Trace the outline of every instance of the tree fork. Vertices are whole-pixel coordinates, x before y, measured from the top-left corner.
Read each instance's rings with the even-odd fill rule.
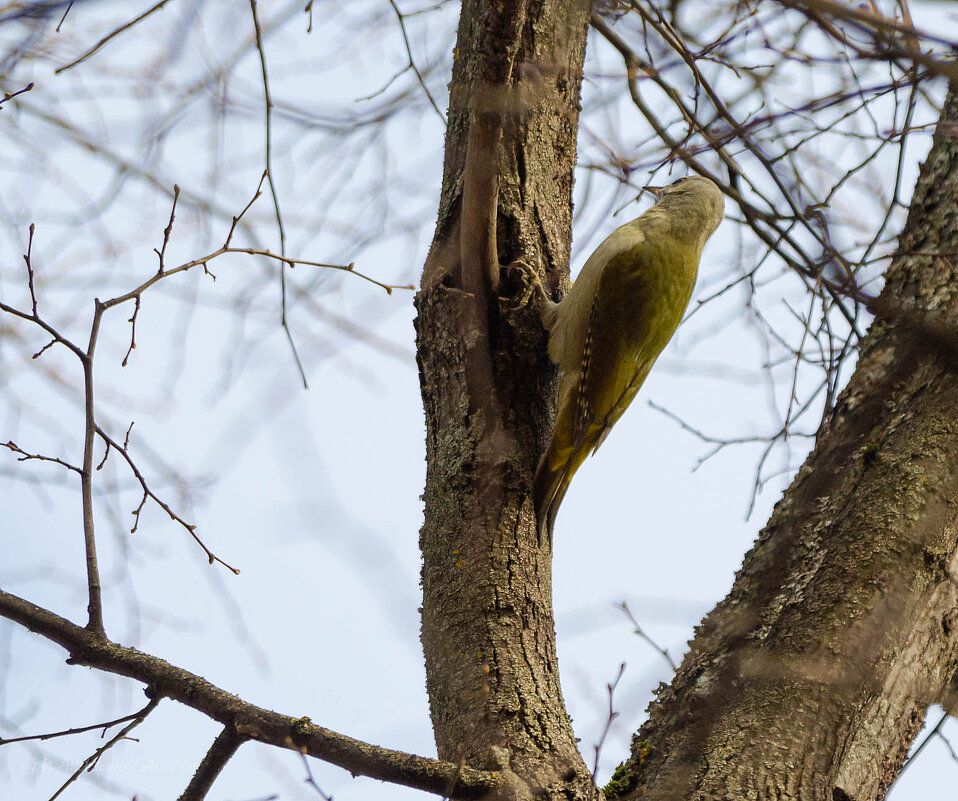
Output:
[[[424,496],[422,637],[432,718],[439,754],[450,762],[502,771],[500,797],[593,798],[592,779],[579,754],[559,686],[551,595],[551,544],[538,542],[531,500],[532,476],[552,426],[555,373],[545,354],[545,337],[535,308],[509,304],[516,276],[502,267],[518,260],[566,281],[571,239],[571,201],[581,81],[590,3],[585,0],[467,0],[463,3],[450,94],[443,181],[436,231],[416,300],[418,361],[427,428],[427,476]]]
[[[614,777],[614,793],[627,798],[662,799],[774,798],[780,801],[864,800],[882,798],[896,776],[931,703],[946,698],[958,661],[958,376],[954,354],[929,341],[920,328],[878,320],[863,341],[858,366],[807,459],[746,558],[729,595],[704,619],[674,680],[650,707],[650,718],[634,738],[631,756]],[[921,169],[908,219],[878,303],[929,319],[937,327],[958,325],[958,220],[958,87],[951,86],[929,156]]]

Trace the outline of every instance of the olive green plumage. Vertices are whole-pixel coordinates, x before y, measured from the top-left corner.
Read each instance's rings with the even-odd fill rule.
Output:
[[[569,292],[559,304],[544,303],[543,320],[550,333],[548,351],[559,370],[558,410],[552,439],[537,468],[534,497],[540,536],[551,536],[555,517],[572,477],[590,451],[596,450],[639,390],[653,364],[674,333],[691,298],[704,245],[723,218],[723,200],[719,188],[706,178],[692,176],[655,191],[659,201],[639,217],[615,230],[588,259]]]

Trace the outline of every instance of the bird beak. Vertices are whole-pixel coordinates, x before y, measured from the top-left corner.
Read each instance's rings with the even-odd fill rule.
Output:
[[[657,202],[661,198],[663,191],[668,187],[664,186],[656,186],[649,185],[642,187],[643,190],[652,193],[655,197]]]

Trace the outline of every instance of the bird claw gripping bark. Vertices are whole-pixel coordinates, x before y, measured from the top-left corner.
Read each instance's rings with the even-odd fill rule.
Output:
[[[507,296],[502,298],[504,304],[508,309],[516,310],[526,307],[536,294],[540,301],[544,300],[551,302],[543,286],[537,269],[526,261],[522,259],[517,259],[502,268],[505,280],[503,284],[513,291]]]

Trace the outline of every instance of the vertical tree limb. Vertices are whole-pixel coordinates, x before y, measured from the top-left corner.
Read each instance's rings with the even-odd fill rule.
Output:
[[[554,370],[545,356],[543,331],[535,308],[510,309],[511,278],[499,268],[516,260],[566,276],[571,238],[571,199],[582,65],[590,4],[584,0],[545,0],[511,3],[494,0],[467,0],[463,5],[450,96],[442,194],[436,231],[417,301],[417,334],[422,394],[427,418],[427,478],[421,546],[423,551],[423,643],[432,716],[440,758],[499,772],[499,797],[591,798],[594,793],[590,775],[579,753],[559,688],[551,597],[551,544],[538,542],[530,495],[534,467],[551,427]]]
[[[958,375],[953,354],[922,336],[923,327],[879,320],[866,337],[857,369],[818,438],[816,447],[779,504],[737,576],[730,594],[704,619],[672,684],[661,692],[633,743],[632,756],[614,778],[613,794],[646,799],[774,798],[788,800],[881,798],[899,770],[930,703],[940,700],[953,680],[958,658],[958,523]],[[920,174],[907,223],[879,302],[933,322],[935,330],[958,323],[958,227],[954,211],[958,204],[958,87],[951,87],[931,150]]]

